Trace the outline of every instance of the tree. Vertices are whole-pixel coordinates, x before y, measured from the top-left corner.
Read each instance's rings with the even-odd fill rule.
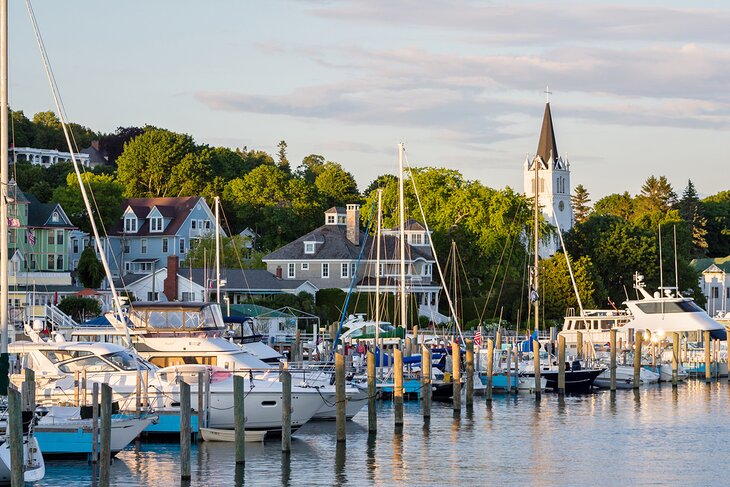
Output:
[[[287,158],[286,152],[287,148],[287,143],[282,139],[277,146],[278,148],[278,167],[287,173],[291,173],[291,170],[289,162]]]
[[[251,243],[250,238],[239,235],[234,235],[231,237],[225,237],[221,238],[220,266],[223,268],[238,269],[243,268],[257,268],[251,260],[251,254],[248,247]],[[182,269],[191,266],[197,268],[207,267],[212,268],[215,264],[215,235],[199,239],[187,254],[185,260],[181,265]]]
[[[701,202],[701,213],[707,221],[707,230],[708,232],[706,237],[708,245],[707,254],[711,257],[724,257],[730,254],[730,191],[723,191],[705,198]]]
[[[317,176],[321,173],[325,163],[325,160],[324,156],[316,154],[311,154],[304,157],[301,164],[296,171],[296,177],[300,178],[309,184],[314,184]]]
[[[627,191],[622,194],[612,194],[602,198],[595,203],[593,212],[596,214],[606,216],[614,216],[629,220],[633,216],[634,210],[634,203],[632,198]]]
[[[67,296],[62,299],[58,305],[59,309],[79,322],[85,321],[86,319],[97,316],[101,313],[101,305],[96,299],[76,296]]]
[[[82,176],[91,204],[96,219],[96,223],[100,230],[112,227],[121,216],[120,206],[123,200],[122,193],[122,185],[110,175],[85,172]],[[66,186],[57,188],[53,194],[53,200],[57,202],[62,206],[74,225],[85,232],[91,233],[92,229],[90,220],[81,193],[76,173],[69,173],[66,180]]]
[[[543,304],[546,319],[562,320],[568,308],[579,310],[579,304],[573,287],[564,253],[559,252],[551,257],[540,262],[540,297]],[[606,294],[603,288],[602,280],[596,271],[589,257],[584,256],[578,259],[571,259],[571,265],[578,290],[584,309],[594,309],[603,305],[606,301]]]
[[[340,164],[328,161],[322,166],[320,174],[315,178],[315,185],[319,194],[323,196],[325,207],[340,206],[360,201],[360,197],[354,176],[350,173],[344,170]]]
[[[14,147],[34,147],[34,138],[35,132],[33,123],[25,116],[22,110],[15,111],[11,110],[11,116],[12,124],[8,127],[9,133],[9,139]]]
[[[636,213],[640,216],[660,212],[667,212],[676,202],[676,195],[673,190],[671,185],[664,175],[660,177],[650,176],[641,187],[641,192],[636,198]]]
[[[85,288],[97,289],[101,284],[105,276],[105,273],[102,264],[96,256],[96,253],[91,245],[84,249],[80,257],[77,269],[77,274],[82,284]]]
[[[691,254],[695,257],[700,257],[707,254],[708,244],[706,239],[707,233],[706,226],[708,221],[701,213],[700,201],[692,181],[688,179],[688,184],[683,193],[682,197],[677,204],[681,217],[689,225],[692,238],[692,243],[693,249]]]
[[[126,144],[123,152],[117,160],[119,182],[124,186],[124,197],[172,197],[197,195],[201,193],[211,178],[210,160],[211,156],[209,149],[197,147],[191,136],[146,126],[144,133],[136,137]]]
[[[118,127],[114,133],[101,135],[99,139],[100,145],[100,149],[105,152],[109,163],[111,164],[115,164],[117,159],[123,152],[125,145],[136,137],[144,133],[145,129],[140,127],[133,126],[129,127]]]
[[[574,193],[571,197],[571,202],[573,209],[575,223],[580,224],[586,220],[590,212],[589,202],[590,202],[589,194],[585,187],[580,183],[575,189]]]

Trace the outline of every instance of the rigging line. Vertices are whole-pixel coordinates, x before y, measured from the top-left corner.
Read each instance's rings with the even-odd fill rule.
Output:
[[[366,228],[363,237],[356,265],[355,271],[351,277],[351,281],[350,286],[341,315],[340,321],[333,345],[332,358],[333,358],[337,348],[337,342],[340,336],[348,306],[351,293],[354,287],[363,252],[368,239],[370,227],[372,220],[372,214],[375,207],[371,207],[371,211],[368,217]]]
[[[443,272],[436,253],[432,238],[429,237],[431,233],[425,215],[419,194],[415,182],[415,176],[408,160],[407,154],[404,153],[405,164],[408,168],[409,173],[416,198],[427,234],[430,246],[443,288],[447,288]],[[459,333],[461,343],[465,343],[461,327],[458,322],[452,301],[448,293],[445,293],[450,311],[455,317],[455,325]]]
[[[506,280],[508,273],[511,261],[511,257],[512,257],[517,239],[512,237],[512,240],[508,257],[507,262],[505,266],[505,270],[504,274],[495,306],[495,312],[493,318],[496,318],[496,310],[499,305]],[[500,324],[501,327],[501,321]]]
[[[100,255],[106,272],[115,306],[118,314],[120,323],[124,326],[125,336],[127,344],[130,349],[133,347],[129,330],[123,312],[120,299],[117,293],[105,255],[103,255],[99,234],[79,168],[79,165],[71,146],[71,139],[62,106],[60,94],[54,79],[47,53],[43,45],[38,26],[30,1],[26,0],[26,4],[31,20],[47,77],[50,85],[55,105],[59,113],[59,117],[65,137],[71,151],[70,153],[73,165],[80,187],[86,209],[91,216],[90,221],[94,233],[96,245]]]
[[[236,239],[233,235],[231,227],[226,214],[221,205],[220,210],[220,214],[222,214],[225,222],[225,225],[228,230],[231,240],[233,244],[233,248],[236,259],[242,272],[243,279],[247,290],[248,290],[248,296],[252,304],[253,302],[253,296],[251,292],[251,288],[247,277],[243,267],[243,260],[240,254],[236,240]],[[253,241],[252,243],[252,252],[253,250]],[[220,199],[217,203],[220,204]]]

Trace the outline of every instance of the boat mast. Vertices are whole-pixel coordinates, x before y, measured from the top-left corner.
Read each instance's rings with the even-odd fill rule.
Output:
[[[538,292],[539,274],[539,199],[538,195],[539,183],[539,170],[540,160],[536,157],[534,161],[534,165],[535,175],[533,191],[534,195],[534,271],[533,275],[534,307],[535,331],[539,333],[539,296]]]
[[[216,255],[215,267],[216,273],[216,302],[220,305],[221,301],[220,296],[220,289],[221,285],[220,276],[220,231],[219,208],[220,202],[218,196],[215,196],[215,203],[216,235],[215,239]]]
[[[400,258],[400,283],[399,281],[400,292],[401,324],[406,332],[407,330],[406,286],[405,283],[406,270],[405,263],[405,221],[403,167],[403,155],[405,150],[403,143],[398,143],[399,161],[399,194],[400,216],[400,230],[399,234]]]
[[[380,269],[381,247],[381,233],[382,211],[382,188],[378,188],[378,203],[377,226],[376,263],[375,301],[375,347],[377,347],[379,342],[380,305]]]
[[[7,390],[9,383],[8,373],[9,369],[8,340],[9,327],[8,322],[8,222],[7,218],[8,194],[8,101],[8,0],[0,0],[0,131],[0,186],[2,193],[0,197],[0,332],[2,336],[0,340],[0,395],[7,395]]]

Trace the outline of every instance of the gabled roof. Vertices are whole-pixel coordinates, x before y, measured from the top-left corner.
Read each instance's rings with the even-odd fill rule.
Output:
[[[348,240],[346,226],[342,225],[323,225],[315,230],[280,248],[264,257],[263,261],[272,260],[357,260],[361,248]],[[383,235],[381,243],[381,255],[383,259],[395,259],[400,257],[399,237],[393,235]],[[433,261],[430,247],[424,247],[412,246],[406,242],[406,258],[414,260],[420,257]],[[366,247],[363,251],[363,259],[375,260],[375,239],[370,235],[365,243]],[[304,254],[304,241],[309,242],[315,241],[323,243],[316,246],[314,254]]]
[[[536,156],[540,156],[545,164],[552,159],[557,160],[559,156],[556,143],[549,101],[548,103],[546,103],[543,121]]]
[[[696,271],[705,273],[714,272],[730,272],[730,255],[725,257],[717,258],[706,258],[694,259],[689,263]]]
[[[68,228],[75,228],[66,214],[58,203],[40,203],[34,195],[28,193],[27,198],[30,203],[28,210],[28,227],[35,227]],[[59,222],[52,222],[52,215],[54,211],[58,211]]]
[[[324,212],[325,214],[336,213],[346,213],[346,208],[344,207],[336,207],[336,206],[328,209]]]
[[[117,288],[122,288],[126,286],[129,286],[140,280],[145,278],[151,276],[151,274],[136,274],[128,273],[121,277],[122,278],[117,278],[113,279],[114,286]]]
[[[404,226],[405,231],[425,231],[426,229],[423,224],[418,221],[414,219],[410,219],[405,221]],[[383,231],[393,232],[391,231],[398,231],[400,227],[397,226],[386,230]]]
[[[136,233],[126,235],[145,236],[167,236],[176,234],[198,202],[202,200],[204,201],[202,197],[197,196],[166,198],[134,198],[126,200],[120,206],[124,213],[129,207],[142,222]],[[155,206],[164,217],[172,219],[162,232],[150,232],[147,217]],[[119,219],[109,231],[109,236],[119,236],[124,235],[124,223],[123,219]]]
[[[30,202],[24,193],[20,189],[14,179],[11,179],[8,183],[8,197],[13,199],[12,203],[19,204],[29,204]]]
[[[94,165],[108,164],[108,161],[103,152],[98,149],[92,145],[86,148],[81,150],[80,152],[89,155],[89,162]]]

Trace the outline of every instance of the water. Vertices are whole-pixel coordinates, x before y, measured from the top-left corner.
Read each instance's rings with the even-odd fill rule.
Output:
[[[462,485],[472,482],[514,485],[726,485],[729,459],[726,439],[730,437],[730,387],[725,380],[710,385],[692,380],[673,391],[670,385],[653,386],[637,391],[618,391],[613,399],[608,391],[559,399],[556,394],[544,394],[539,404],[532,395],[496,396],[490,408],[482,396],[475,396],[474,410],[455,417],[449,404],[434,404],[429,428],[425,427],[416,401],[406,403],[403,434],[394,434],[392,404],[388,401],[379,402],[379,430],[376,440],[368,441],[366,409],[349,422],[346,448],[336,447],[334,422],[307,424],[294,436],[290,458],[281,455],[279,440],[268,440],[263,444],[247,444],[244,478],[236,477],[232,443],[200,443],[192,448],[192,486],[255,485]],[[144,443],[119,453],[111,468],[111,484],[115,486],[179,485],[179,446],[174,444]],[[92,469],[84,461],[48,461],[46,478],[35,486],[92,485]]]

